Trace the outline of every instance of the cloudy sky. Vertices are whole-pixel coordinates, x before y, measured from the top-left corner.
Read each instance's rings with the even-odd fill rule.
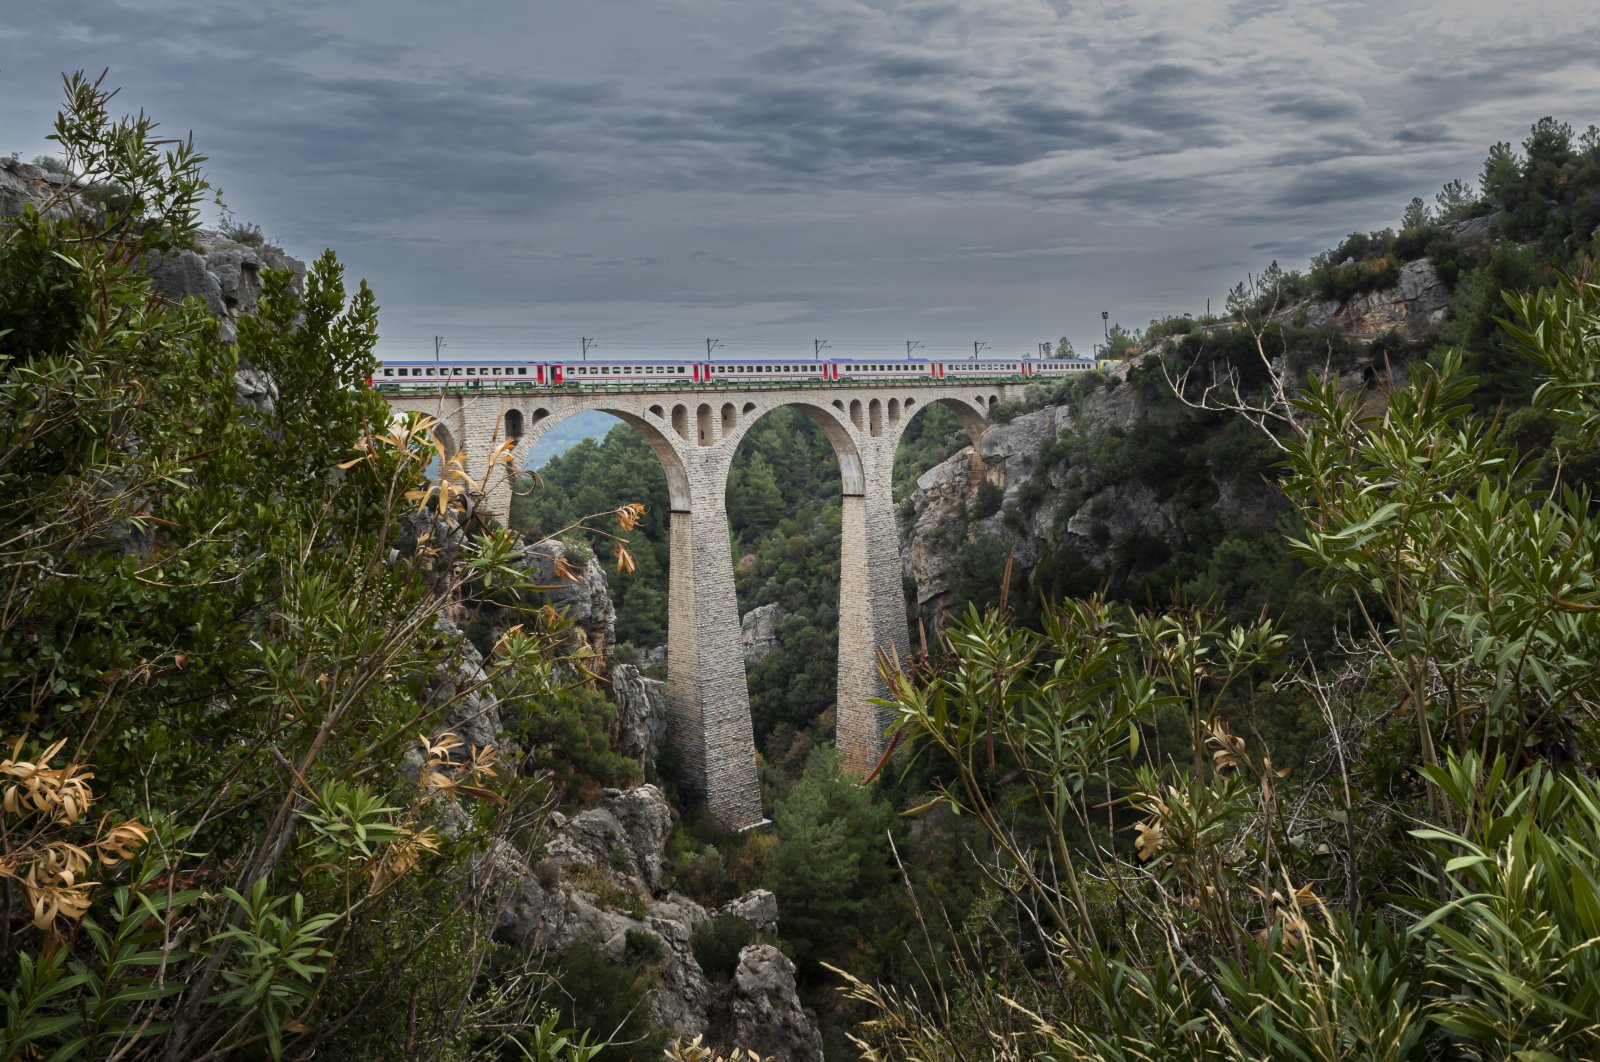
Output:
[[[1066,334],[1083,350],[1101,333],[1100,310],[1134,328],[1165,313],[1197,312],[1272,259],[1296,265],[1351,230],[1394,223],[1407,200],[1454,178],[1474,179],[1490,142],[1521,139],[1531,121],[1550,113],[1580,128],[1600,120],[1600,3],[1595,0],[1322,0],[324,0],[72,0],[0,22],[0,151],[41,154],[65,70],[110,68],[122,107],[150,111],[169,133],[192,131],[232,209],[304,258],[330,246],[378,291],[386,353],[428,352],[441,333],[455,354],[475,350],[573,351],[589,335],[612,355],[700,349],[709,335],[733,350],[810,352],[819,337],[836,350],[969,350],[976,339],[1008,353]]]

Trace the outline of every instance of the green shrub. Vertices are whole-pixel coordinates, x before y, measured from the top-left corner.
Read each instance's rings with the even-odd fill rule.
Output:
[[[710,980],[717,983],[725,983],[731,980],[737,968],[739,955],[743,948],[757,942],[759,934],[753,925],[743,918],[729,914],[720,914],[696,925],[692,931],[691,946],[695,959]]]
[[[968,518],[972,523],[983,520],[999,511],[1004,501],[1004,490],[992,481],[985,479],[979,485],[968,511]]]

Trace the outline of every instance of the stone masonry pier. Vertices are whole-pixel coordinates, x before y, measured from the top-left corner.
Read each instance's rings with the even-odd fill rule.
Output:
[[[730,467],[742,437],[761,416],[781,406],[795,406],[822,428],[837,456],[843,487],[836,740],[848,769],[862,776],[876,764],[886,748],[887,713],[869,702],[886,692],[876,670],[878,651],[907,653],[907,637],[899,540],[892,490],[895,449],[912,418],[938,402],[954,410],[974,443],[985,432],[994,405],[1021,394],[1021,385],[949,380],[936,382],[672,387],[389,393],[392,409],[430,415],[448,452],[464,454],[469,474],[482,483],[489,456],[509,437],[519,469],[539,438],[553,425],[579,412],[600,411],[616,416],[641,434],[662,462],[671,501],[670,528],[668,667],[669,738],[686,778],[722,823],[736,829],[763,823],[725,502]],[[483,505],[504,522],[510,514],[510,482],[504,475],[492,477]]]

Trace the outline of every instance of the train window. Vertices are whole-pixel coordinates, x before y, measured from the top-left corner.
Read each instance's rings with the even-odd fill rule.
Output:
[[[517,369],[517,374],[524,376],[528,374],[527,366],[519,366]]]
[[[394,373],[392,369],[385,369],[382,374],[386,377],[393,377]]]
[[[466,370],[466,375],[471,376],[476,375],[476,371],[475,367],[468,367]]]

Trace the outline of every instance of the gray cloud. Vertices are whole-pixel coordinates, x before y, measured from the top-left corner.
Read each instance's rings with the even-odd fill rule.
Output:
[[[307,255],[330,243],[380,293],[386,344],[404,345],[448,329],[456,342],[553,342],[609,330],[643,340],[724,332],[735,341],[805,344],[820,330],[862,343],[896,343],[914,322],[1024,348],[1044,334],[1091,340],[1102,307],[1132,326],[1158,313],[1193,310],[1275,256],[1287,267],[1349,230],[1393,223],[1408,198],[1475,172],[1490,141],[1517,138],[1546,112],[1584,126],[1600,112],[1600,77],[1588,55],[1600,14],[1553,0],[1527,0],[1514,19],[1492,0],[1319,5],[1221,0],[965,0],[797,0],[781,7],[708,0],[560,5],[490,0],[360,0],[319,8],[277,0],[80,0],[69,13],[45,6],[0,38],[12,59],[0,71],[0,146],[35,154],[55,105],[60,71],[111,65],[127,106],[152,111],[172,130],[193,129],[234,209]]]

